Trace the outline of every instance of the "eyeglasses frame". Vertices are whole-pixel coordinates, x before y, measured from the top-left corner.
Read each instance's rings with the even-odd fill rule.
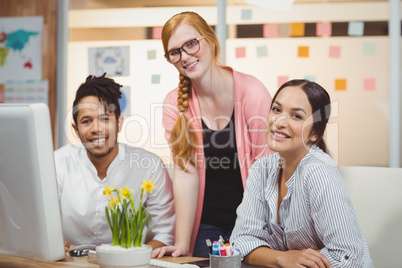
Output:
[[[189,55],[193,55],[199,51],[200,47],[200,42],[198,41],[205,39],[204,35],[199,37],[195,38],[187,41],[179,48],[172,49],[167,52],[164,56],[168,62],[172,64],[176,63],[180,61],[182,56],[182,51]],[[192,53],[191,54],[187,52],[184,48],[185,45],[191,41],[197,41],[199,46],[199,48],[196,52]],[[173,63],[170,61],[169,57],[169,53],[175,50],[179,50],[180,54],[180,56],[179,60]]]

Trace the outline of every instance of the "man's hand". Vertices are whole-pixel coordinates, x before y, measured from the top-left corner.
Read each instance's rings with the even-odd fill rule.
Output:
[[[70,248],[70,243],[68,241],[64,241],[65,253],[65,257],[67,257],[67,254]]]

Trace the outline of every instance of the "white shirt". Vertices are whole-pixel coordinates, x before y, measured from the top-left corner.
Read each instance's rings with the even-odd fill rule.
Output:
[[[144,230],[144,239],[148,228],[153,226],[154,239],[168,245],[174,244],[174,228],[175,216],[172,183],[167,171],[159,157],[141,148],[133,148],[120,143],[118,154],[108,168],[106,177],[102,180],[97,176],[97,170],[89,159],[86,150],[82,145],[78,146],[67,145],[55,151],[55,160],[62,220],[64,239],[74,245],[91,244],[99,245],[108,243],[112,243],[112,234],[105,215],[105,207],[109,205],[107,198],[103,193],[106,184],[123,188],[127,185],[133,192],[134,203],[137,209],[139,205],[141,188],[144,179],[152,179],[155,186],[152,195],[148,192],[143,195],[142,203],[147,209],[147,213],[153,216]]]
[[[298,165],[293,175],[286,183],[288,191],[282,202],[279,212],[280,216],[280,224],[277,223],[278,193],[278,175],[279,153],[262,157],[253,164],[249,171],[249,176],[242,203],[237,210],[238,217],[230,240],[244,257],[257,247],[265,246],[275,250],[286,251],[286,250],[321,249],[321,253],[325,255],[333,267],[374,267],[367,244],[358,225],[351,200],[342,178],[330,156],[314,145]]]

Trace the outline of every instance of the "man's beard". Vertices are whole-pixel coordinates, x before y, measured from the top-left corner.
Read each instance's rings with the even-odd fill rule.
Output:
[[[112,147],[110,147],[108,151],[101,153],[93,153],[91,150],[87,149],[86,149],[89,154],[96,158],[101,158],[108,155],[114,148],[114,146]]]

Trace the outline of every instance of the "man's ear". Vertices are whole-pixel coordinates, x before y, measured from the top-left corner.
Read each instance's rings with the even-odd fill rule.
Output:
[[[79,136],[79,134],[77,126],[74,121],[72,124],[72,126],[77,136],[78,138]]]
[[[118,131],[119,133],[122,129],[122,128],[124,121],[124,117],[122,116],[121,115],[118,119]]]

